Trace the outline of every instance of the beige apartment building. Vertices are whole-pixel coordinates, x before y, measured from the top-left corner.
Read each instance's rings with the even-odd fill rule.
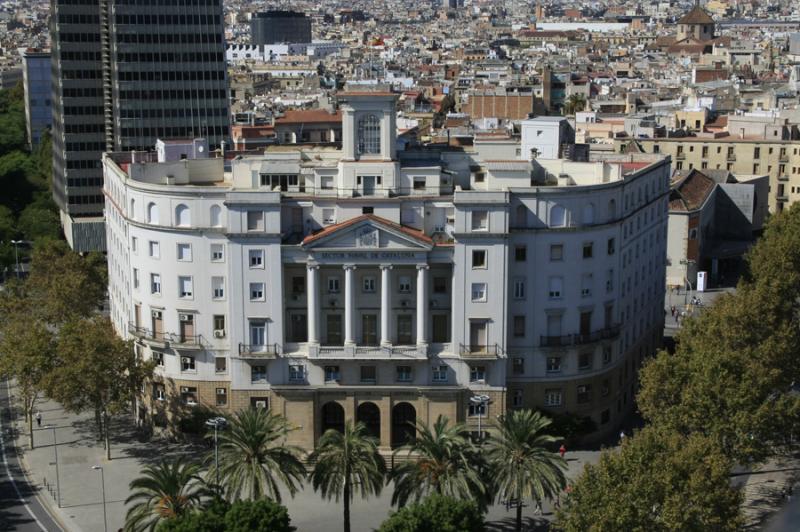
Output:
[[[800,141],[789,140],[724,136],[715,138],[710,135],[705,137],[637,139],[644,152],[670,155],[673,162],[673,170],[707,169],[718,170],[727,170],[737,175],[769,175],[769,212],[779,212],[789,204],[800,199]],[[619,139],[617,148],[621,149],[622,145],[629,141]]]

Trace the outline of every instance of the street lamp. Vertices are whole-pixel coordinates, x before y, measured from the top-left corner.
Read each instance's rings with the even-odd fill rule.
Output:
[[[61,509],[60,488],[60,482],[59,469],[57,448],[56,429],[57,427],[54,425],[45,425],[44,429],[51,429],[53,433],[53,443],[55,459],[56,477],[57,506]]]
[[[11,244],[14,245],[15,253],[16,274],[18,279],[20,278],[20,268],[18,254],[18,247],[20,244],[24,244],[25,242],[21,240],[10,240]]]
[[[96,465],[91,467],[94,470],[99,470],[101,475],[102,498],[103,504],[104,527],[104,531],[108,532],[108,528],[106,508],[106,500],[104,478],[104,471],[102,466]]]
[[[206,426],[214,429],[214,449],[215,471],[215,481],[218,497],[220,494],[219,466],[218,463],[218,430],[224,430],[227,425],[227,420],[223,417],[218,417],[207,420],[205,423]]]
[[[482,419],[482,414],[485,407],[490,401],[490,397],[487,395],[478,395],[469,398],[469,401],[472,405],[477,407],[478,415],[478,431],[479,439],[483,440],[482,439],[482,427],[481,423]]]

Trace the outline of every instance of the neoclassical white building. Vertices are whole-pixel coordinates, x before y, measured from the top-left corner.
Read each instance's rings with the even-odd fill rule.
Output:
[[[473,426],[510,408],[534,407],[592,417],[599,436],[612,430],[632,403],[638,365],[661,344],[670,160],[615,163],[522,158],[520,138],[476,137],[472,147],[428,146],[397,151],[394,93],[350,92],[338,95],[343,114],[343,147],[271,146],[260,156],[208,158],[202,141],[159,143],[157,158],[145,153],[106,154],[104,161],[111,314],[119,335],[134,338],[142,355],[158,361],[158,379],[147,392],[147,410],[158,423],[170,412],[201,403],[224,411],[263,406],[285,415],[296,428],[290,441],[310,449],[325,429],[341,427],[346,420],[363,420],[387,449],[405,442],[411,436],[409,420],[433,421],[440,413]],[[471,396],[489,396],[487,407],[470,404]]]

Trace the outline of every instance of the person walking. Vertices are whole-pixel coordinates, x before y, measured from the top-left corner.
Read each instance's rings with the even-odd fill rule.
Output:
[[[564,458],[567,450],[564,444],[562,443],[558,451],[562,459]]]
[[[37,423],[37,427],[41,427],[42,416],[40,412],[37,410],[35,414],[35,418]]]

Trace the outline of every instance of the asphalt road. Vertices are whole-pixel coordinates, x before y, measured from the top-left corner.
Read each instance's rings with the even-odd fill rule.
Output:
[[[63,529],[56,524],[47,512],[40,504],[35,495],[35,490],[30,486],[20,468],[13,438],[10,431],[12,430],[10,405],[7,381],[3,380],[0,383],[0,530],[5,531],[36,532],[59,532]]]

